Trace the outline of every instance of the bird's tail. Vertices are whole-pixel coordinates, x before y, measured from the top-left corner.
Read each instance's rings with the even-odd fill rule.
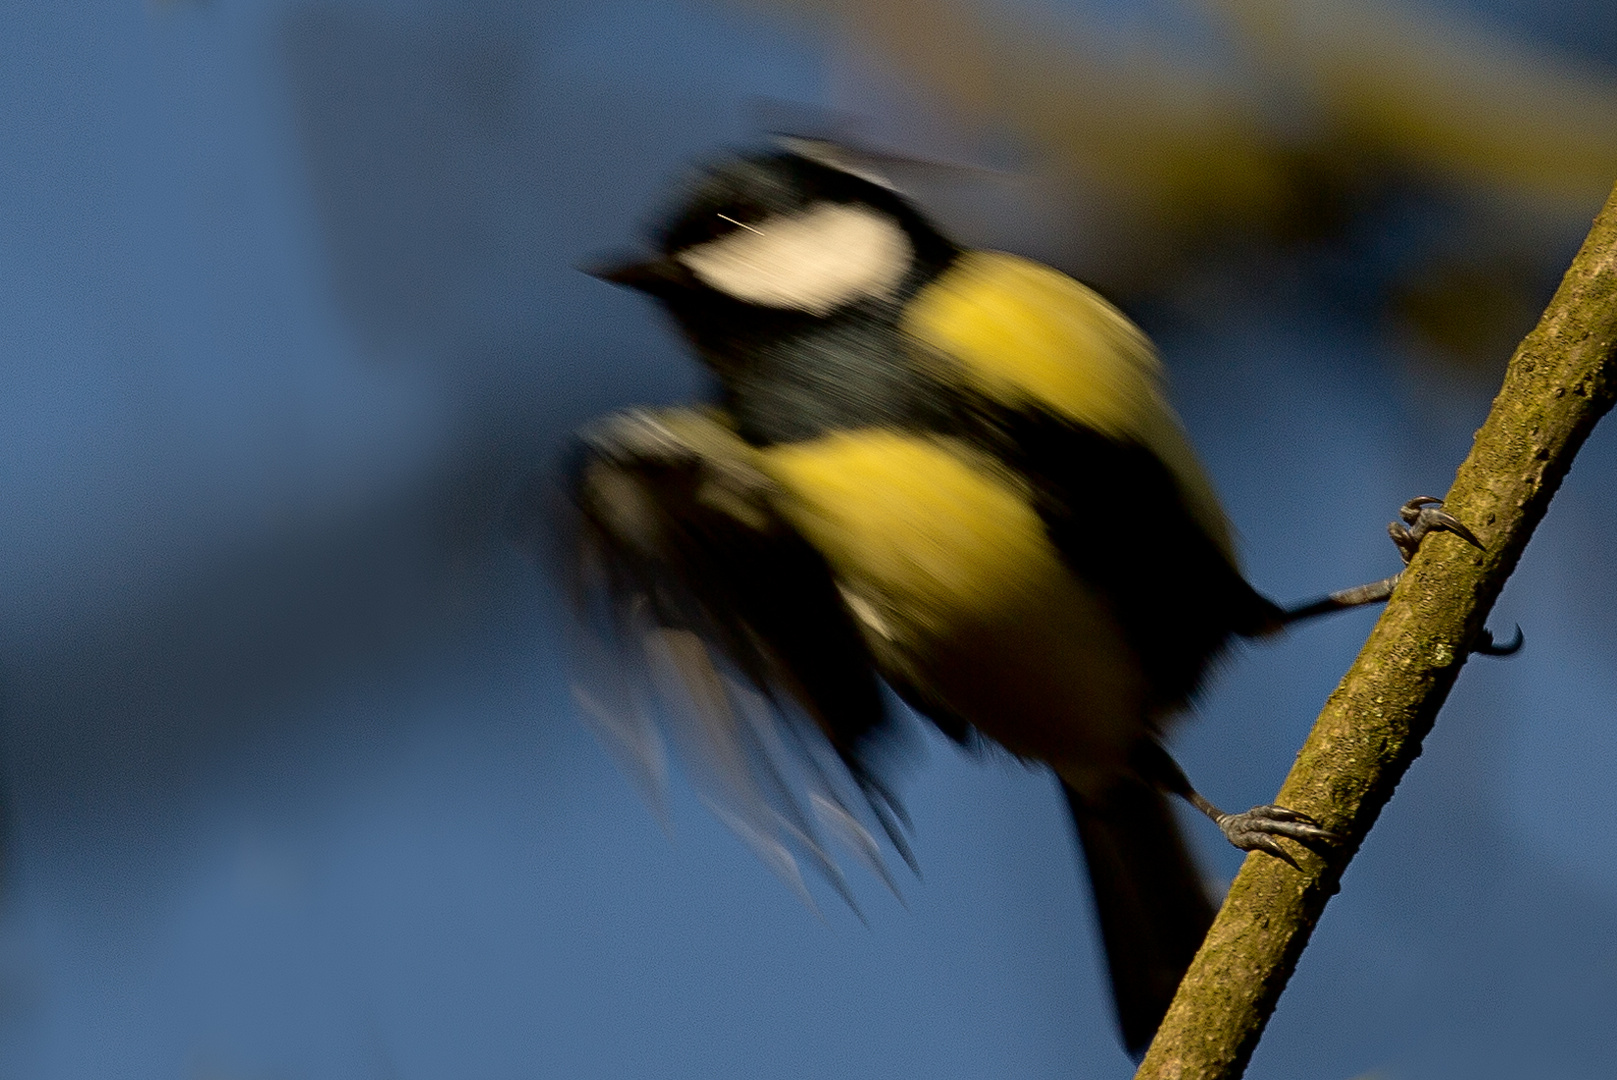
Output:
[[[1214,906],[1180,834],[1167,798],[1157,788],[1130,775],[1118,776],[1099,795],[1085,795],[1062,783],[1089,872],[1098,924],[1107,959],[1116,1012],[1125,1048],[1137,1060],[1151,1041],[1193,957],[1213,920]]]

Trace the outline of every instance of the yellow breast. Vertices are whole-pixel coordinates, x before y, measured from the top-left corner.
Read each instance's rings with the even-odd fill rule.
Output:
[[[1055,762],[1109,760],[1121,754],[1143,720],[1141,671],[1108,607],[1065,566],[1020,483],[989,458],[952,439],[865,429],[762,450],[759,465],[781,487],[780,510],[828,561],[885,674],[923,690],[1015,753]]]
[[[877,597],[899,609],[906,620],[933,627],[965,618],[981,618],[1025,604],[1028,596],[1065,572],[1020,484],[990,459],[953,440],[877,429],[835,433],[812,441],[775,446],[762,452],[763,467],[786,493],[782,509],[801,533],[828,558],[839,578],[857,592]]]

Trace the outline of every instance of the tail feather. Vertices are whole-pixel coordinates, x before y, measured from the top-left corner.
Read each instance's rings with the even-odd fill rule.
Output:
[[[1183,976],[1214,918],[1214,906],[1182,839],[1167,799],[1159,790],[1133,777],[1120,777],[1098,796],[1086,796],[1063,784],[1089,872],[1097,920],[1106,955],[1117,1017],[1126,1050],[1137,1059],[1142,1055],[1157,1030]]]

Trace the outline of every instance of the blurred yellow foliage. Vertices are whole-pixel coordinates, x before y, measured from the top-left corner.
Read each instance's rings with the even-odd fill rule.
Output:
[[[1123,292],[1165,287],[1186,258],[1216,239],[1285,243],[1330,238],[1387,190],[1415,181],[1466,201],[1483,248],[1474,267],[1457,267],[1447,251],[1444,288],[1424,279],[1421,265],[1391,271],[1420,280],[1393,280],[1389,311],[1418,335],[1467,321],[1465,310],[1447,311],[1445,297],[1472,311],[1478,294],[1452,284],[1481,281],[1486,297],[1538,287],[1520,268],[1537,256],[1499,257],[1554,230],[1522,221],[1576,222],[1597,208],[1617,173],[1617,74],[1552,56],[1456,18],[1389,4],[1294,0],[1190,0],[1178,14],[1202,31],[1198,41],[1138,26],[1126,36],[1107,27],[1099,12],[1079,4],[1067,11],[980,0],[736,0],[749,6],[812,19],[853,55],[887,67],[966,129],[1012,133],[1042,157],[1041,173],[1074,205],[1105,206],[1110,265],[1084,270]],[[1428,343],[1448,352],[1497,351],[1497,335],[1438,333]],[[1503,310],[1532,310],[1543,298],[1531,294]],[[1513,267],[1494,281],[1493,264]],[[1511,322],[1506,337],[1526,329]]]
[[[1296,156],[1304,151],[1405,163],[1507,192],[1598,205],[1617,172],[1617,78],[1556,60],[1465,24],[1385,5],[1324,3],[1319,0],[1199,0],[1209,37],[1233,62],[1211,64],[1165,42],[1132,41],[1112,49],[1100,28],[1086,34],[1078,11],[1069,19],[961,0],[744,0],[750,4],[817,16],[852,47],[879,54],[969,122],[1006,125],[1032,139],[1067,172],[1099,180],[1172,217],[1247,216],[1286,203]]]

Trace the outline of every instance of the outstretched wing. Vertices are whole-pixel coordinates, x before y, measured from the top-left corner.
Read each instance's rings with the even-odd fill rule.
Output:
[[[582,677],[573,689],[585,716],[660,808],[666,773],[663,734],[671,736],[706,802],[807,900],[797,857],[808,858],[852,905],[847,885],[820,836],[835,835],[892,887],[880,846],[862,821],[872,818],[907,862],[914,863],[900,827],[902,812],[879,777],[878,758],[892,744],[894,731],[869,654],[823,558],[775,512],[773,484],[751,464],[751,449],[711,415],[697,410],[626,411],[584,432],[570,481],[576,521],[573,583],[585,633]]]

